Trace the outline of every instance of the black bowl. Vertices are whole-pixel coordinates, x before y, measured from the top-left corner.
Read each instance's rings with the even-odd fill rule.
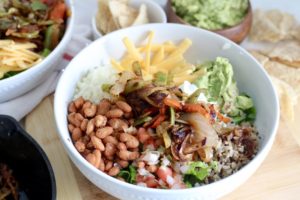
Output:
[[[50,163],[45,153],[38,144],[29,134],[25,132],[16,120],[8,116],[0,115],[0,163],[5,163],[13,171],[13,175],[19,184],[19,189],[20,199],[39,200],[56,200],[56,187],[54,174]]]

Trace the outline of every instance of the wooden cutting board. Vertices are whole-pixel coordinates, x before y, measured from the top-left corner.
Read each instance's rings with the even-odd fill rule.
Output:
[[[300,139],[300,117],[297,117],[294,123],[285,123],[281,121],[276,139],[271,151],[264,162],[252,177],[245,183],[236,190],[222,199],[227,200],[241,199],[246,200],[250,199],[261,200],[271,199],[274,200],[279,199],[292,200],[296,200],[300,199],[300,148],[292,134],[297,135]],[[95,186],[84,177],[72,163],[59,140],[56,129],[53,110],[53,96],[49,96],[43,100],[38,107],[25,118],[25,129],[35,138],[45,151],[49,158],[55,173],[57,188],[57,200],[92,200],[96,199],[103,200],[113,200],[115,198],[107,194]],[[300,113],[300,104],[297,105],[296,113]]]

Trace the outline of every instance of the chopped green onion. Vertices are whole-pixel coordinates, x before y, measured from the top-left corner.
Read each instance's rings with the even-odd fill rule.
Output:
[[[133,71],[136,75],[142,77],[142,72],[140,64],[138,61],[135,61],[132,65]]]
[[[47,57],[51,52],[51,50],[47,49],[49,48],[44,48],[44,49],[41,54],[43,58],[44,56],[44,58]]]
[[[146,117],[140,118],[139,118],[136,120],[135,121],[133,124],[133,126],[137,126],[145,123],[153,119],[151,118],[153,117],[147,116]]]
[[[39,1],[34,1],[31,3],[31,7],[34,11],[41,10],[46,10],[47,9],[47,5]]]
[[[153,81],[156,86],[166,86],[168,81],[168,75],[162,72],[158,72],[154,74],[154,78]]]
[[[101,88],[103,92],[105,92],[109,93],[110,90],[112,86],[112,84],[102,84]]]

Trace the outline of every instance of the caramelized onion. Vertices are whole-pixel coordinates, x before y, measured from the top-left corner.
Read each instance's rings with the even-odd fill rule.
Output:
[[[217,146],[218,138],[217,132],[215,130],[209,122],[208,119],[199,113],[187,113],[182,116],[182,119],[186,121],[193,127],[194,131],[193,137],[191,139],[193,144],[202,143],[203,140],[206,140],[204,145],[202,146],[207,147],[215,147]]]

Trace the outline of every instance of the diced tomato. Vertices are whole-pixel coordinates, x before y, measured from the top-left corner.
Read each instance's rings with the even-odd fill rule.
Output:
[[[136,181],[137,183],[144,182],[144,176],[138,175],[136,177]]]
[[[156,188],[158,185],[158,183],[156,179],[152,177],[147,177],[147,178],[145,182],[147,186],[148,187],[152,188]]]
[[[65,15],[66,11],[67,8],[65,4],[61,2],[60,2],[56,4],[50,14],[50,19],[55,20],[63,20]]]
[[[168,167],[164,166],[160,166],[156,172],[157,176],[165,182],[167,181],[167,176],[172,176],[172,174],[173,174],[171,169]]]
[[[41,0],[42,3],[49,5],[53,5],[57,0]]]

